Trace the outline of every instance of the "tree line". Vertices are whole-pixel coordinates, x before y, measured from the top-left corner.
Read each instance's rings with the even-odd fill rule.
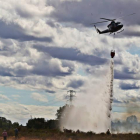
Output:
[[[69,105],[64,105],[66,106],[61,107],[57,110],[56,117],[56,119],[54,120],[46,120],[43,118],[33,118],[29,119],[25,126],[24,127],[31,129],[31,128],[36,129],[59,129],[59,123],[62,116],[64,109]],[[8,130],[9,129],[22,127],[23,126],[18,124],[20,123],[16,122],[12,123],[11,120],[8,120],[4,117],[0,117],[0,128]]]
[[[17,122],[12,123],[9,119],[8,121],[5,117],[0,117],[0,128],[4,129],[8,129],[15,128],[19,127],[19,123]]]

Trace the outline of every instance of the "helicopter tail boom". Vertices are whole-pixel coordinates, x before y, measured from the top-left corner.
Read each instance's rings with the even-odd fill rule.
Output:
[[[102,31],[101,31],[97,28],[96,27],[94,24],[95,30],[96,28],[97,33],[102,34],[111,32],[108,30],[109,29]]]
[[[96,28],[97,33],[101,34],[101,31],[97,28],[96,27],[94,24],[95,30]]]

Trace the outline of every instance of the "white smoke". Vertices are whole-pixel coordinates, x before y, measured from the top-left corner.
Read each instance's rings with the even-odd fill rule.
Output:
[[[118,121],[120,120],[113,122],[112,123],[112,132],[115,133],[140,133],[140,123],[138,121],[137,117],[134,115],[130,115],[132,116],[127,117],[125,121]]]
[[[94,85],[90,86],[87,86],[86,89],[87,89],[85,93],[81,94],[79,94],[78,98],[77,96],[73,103],[73,106],[67,106],[64,112],[63,111],[63,116],[64,116],[61,121],[61,129],[66,128],[66,129],[70,129],[75,131],[79,130],[85,132],[92,131],[96,133],[106,132],[109,128],[111,130],[111,106],[111,102],[110,102],[113,90],[113,61],[111,61],[109,70],[105,73],[105,77],[103,77],[102,82],[98,84],[99,85],[95,87]]]

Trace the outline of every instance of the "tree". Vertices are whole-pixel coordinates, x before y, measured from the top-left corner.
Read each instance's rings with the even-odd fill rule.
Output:
[[[19,127],[19,123],[18,122],[14,122],[13,125],[14,128],[18,128]]]
[[[58,129],[59,128],[58,121],[59,120],[48,120],[45,124],[45,128],[52,129]]]
[[[12,122],[11,121],[6,119],[7,118],[1,117],[0,118],[0,128],[5,129],[10,129],[12,126]]]
[[[32,119],[29,119],[26,125],[28,129],[29,128],[41,129],[45,128],[45,122],[46,122],[44,118],[36,118]]]
[[[70,106],[66,104],[65,106],[61,107],[58,109],[56,115],[58,121],[59,119],[59,121],[67,116],[70,112],[70,111],[73,107],[74,106]]]

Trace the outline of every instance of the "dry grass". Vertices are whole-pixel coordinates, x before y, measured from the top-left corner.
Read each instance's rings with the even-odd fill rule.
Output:
[[[46,138],[48,137],[44,138],[26,137],[21,137],[17,140],[139,140],[140,138],[140,134],[121,134],[113,135],[115,134],[111,135],[101,135],[103,134],[97,135],[86,136],[82,136],[78,135],[80,136],[74,135],[76,136],[71,135],[67,135],[63,134],[65,135],[57,135],[59,136],[55,135],[53,136]],[[15,140],[15,138],[13,137],[8,137],[8,139],[6,140]],[[0,140],[3,140],[2,136],[1,138],[0,136]]]
[[[66,132],[64,133],[58,130],[54,129],[50,130],[51,129],[46,130],[48,129],[39,130],[33,129],[28,129],[24,127],[19,132],[19,139],[17,140],[140,140],[140,134],[116,134],[108,135],[104,133],[98,134],[97,134],[90,132],[85,133],[83,132]],[[8,132],[8,136],[7,140],[15,140],[14,135],[14,131],[15,130],[11,129],[6,132]],[[2,134],[2,130],[0,130],[0,134]],[[3,140],[2,136],[1,138],[0,136],[0,140]]]

